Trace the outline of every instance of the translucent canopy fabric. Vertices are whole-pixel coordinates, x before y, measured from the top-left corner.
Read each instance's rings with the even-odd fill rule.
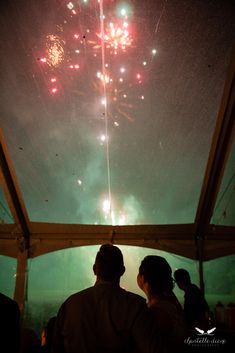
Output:
[[[3,189],[0,184],[0,224],[10,224],[14,223],[14,220],[11,214],[8,203],[7,203]]]
[[[228,65],[234,40],[235,26],[235,3],[230,1],[159,1],[127,1],[89,0],[85,1],[43,0],[13,0],[2,2],[0,15],[1,49],[0,62],[1,110],[0,121],[30,220],[39,222],[130,225],[139,224],[178,224],[194,222],[206,166]]]
[[[235,226],[235,142],[233,141],[232,149],[231,149],[224,173],[223,179],[221,185],[214,211],[211,221],[211,223],[219,225],[231,226]]]

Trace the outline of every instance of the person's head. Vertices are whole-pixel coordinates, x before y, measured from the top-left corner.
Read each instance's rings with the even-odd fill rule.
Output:
[[[49,347],[51,347],[54,331],[55,324],[56,320],[56,316],[52,317],[47,321],[47,322],[45,327],[43,328],[41,336],[41,344],[42,346],[47,345]]]
[[[137,282],[139,286],[146,294],[148,298],[156,295],[160,297],[164,297],[172,292],[174,286],[172,276],[172,272],[171,268],[166,259],[160,256],[150,255],[143,259],[139,268],[139,273],[137,277]]]
[[[174,273],[174,278],[177,284],[180,289],[185,290],[191,283],[191,281],[190,276],[188,271],[184,269],[177,269]]]
[[[98,279],[111,282],[115,281],[119,281],[121,276],[124,274],[125,270],[123,259],[123,256],[121,251],[118,247],[111,244],[103,244],[100,248],[96,256],[95,263],[93,267],[94,272]]]

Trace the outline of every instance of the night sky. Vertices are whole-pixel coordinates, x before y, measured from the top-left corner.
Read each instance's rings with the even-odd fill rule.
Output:
[[[1,35],[0,60],[0,125],[3,130],[30,219],[34,221],[92,224],[148,224],[193,223],[205,169],[234,39],[235,27],[235,1],[197,0],[152,0],[142,1],[82,0],[76,1],[54,0],[13,0],[2,2],[0,6],[0,31]]]

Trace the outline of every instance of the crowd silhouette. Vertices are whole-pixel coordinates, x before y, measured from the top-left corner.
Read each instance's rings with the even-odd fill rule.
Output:
[[[201,334],[214,332],[216,328],[209,328],[209,307],[202,292],[191,280],[189,272],[184,269],[177,269],[172,278],[172,269],[164,257],[153,255],[146,256],[140,263],[137,278],[137,284],[146,296],[146,300],[141,296],[121,288],[120,279],[125,271],[125,267],[122,252],[118,247],[110,244],[101,245],[94,261],[93,270],[95,277],[94,285],[70,296],[59,308],[57,316],[49,318],[42,330],[40,340],[32,329],[21,328],[19,307],[15,301],[0,293],[0,305],[1,319],[0,334],[2,350],[5,353],[11,352],[20,353],[133,353],[182,353],[190,351],[185,342],[191,331],[194,327]],[[184,302],[182,307],[174,292],[175,283],[184,293]]]

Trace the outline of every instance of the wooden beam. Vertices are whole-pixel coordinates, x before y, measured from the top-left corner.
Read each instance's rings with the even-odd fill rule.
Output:
[[[208,161],[205,175],[203,183],[195,220],[196,232],[196,237],[204,236],[204,234],[210,223],[210,221],[213,211],[215,205],[216,199],[223,175],[225,167],[229,154],[234,136],[235,110],[235,51],[234,49],[230,66],[228,70],[227,77],[225,84],[222,98],[215,129]]]
[[[29,248],[30,237],[29,224],[29,220],[22,196],[16,180],[16,177],[12,163],[9,156],[6,144],[4,140],[3,134],[0,129],[0,157],[1,175],[1,179],[3,179],[3,183],[5,194],[15,222],[17,226],[21,228],[23,238],[25,243],[24,247],[25,249]]]

